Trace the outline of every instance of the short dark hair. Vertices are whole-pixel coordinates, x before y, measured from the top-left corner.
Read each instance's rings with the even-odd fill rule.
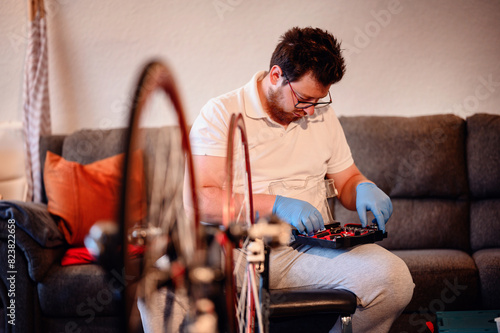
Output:
[[[308,27],[304,28],[294,27],[283,34],[271,57],[270,65],[270,69],[275,65],[279,66],[290,81],[298,80],[305,74],[311,72],[318,82],[325,86],[336,83],[341,80],[345,72],[345,62],[341,53],[340,44],[334,36],[328,32],[317,28]]]

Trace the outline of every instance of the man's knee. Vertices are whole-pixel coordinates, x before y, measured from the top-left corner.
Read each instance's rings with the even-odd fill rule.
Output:
[[[404,309],[412,299],[414,287],[415,286],[410,272],[405,262],[400,258],[395,256],[391,261],[390,265],[386,271],[387,275],[386,291],[389,301],[393,303],[395,307],[400,307]]]

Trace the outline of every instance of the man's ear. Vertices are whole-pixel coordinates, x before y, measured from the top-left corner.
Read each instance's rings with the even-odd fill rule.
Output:
[[[274,65],[271,69],[269,73],[270,81],[272,85],[277,85],[280,81],[282,77],[282,72],[281,68],[277,65]]]

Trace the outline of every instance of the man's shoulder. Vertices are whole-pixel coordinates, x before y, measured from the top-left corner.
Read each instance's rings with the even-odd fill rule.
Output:
[[[237,101],[238,98],[242,95],[244,91],[244,87],[240,87],[238,88],[230,91],[220,95],[212,98],[210,101],[214,102],[225,103],[229,103]]]
[[[239,104],[243,100],[242,95],[242,88],[239,88],[223,94],[212,98],[208,100],[205,104],[202,109],[202,113],[207,111],[212,112],[216,110],[220,111],[225,113],[230,112],[235,109],[238,109]]]
[[[247,95],[246,98],[254,98],[254,95],[258,96],[255,90],[256,85],[256,81],[266,72],[261,71],[254,74],[254,75],[249,82],[244,85],[215,97],[211,98],[207,103],[223,104],[222,105],[229,103],[244,103],[245,95]]]
[[[238,109],[238,106],[241,93],[239,88],[234,90],[210,99],[206,103],[202,109],[202,113],[205,112],[216,112],[216,111],[224,113],[231,113],[234,109]]]

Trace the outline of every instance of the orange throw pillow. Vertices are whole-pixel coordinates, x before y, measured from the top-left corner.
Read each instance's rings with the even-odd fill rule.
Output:
[[[99,221],[106,220],[116,221],[121,197],[123,166],[125,154],[117,155],[85,165],[66,160],[60,156],[48,151],[44,169],[44,178],[45,188],[48,200],[48,212],[61,218],[58,226],[68,243],[73,246],[82,246],[85,238],[93,224]],[[146,208],[143,159],[141,151],[135,151],[133,157],[134,165],[132,179],[134,191],[134,197],[130,200],[132,207],[131,212],[133,221],[139,221],[146,216]]]

